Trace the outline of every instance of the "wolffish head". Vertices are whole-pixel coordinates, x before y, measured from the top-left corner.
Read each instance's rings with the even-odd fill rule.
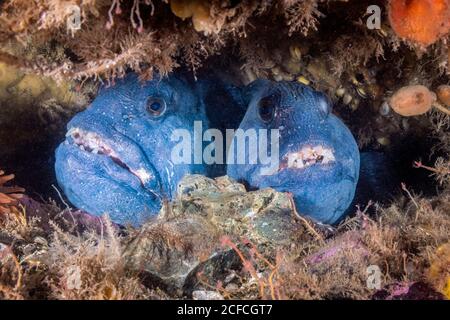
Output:
[[[135,75],[129,75],[112,87],[103,89],[87,110],[78,114],[69,122],[65,141],[57,148],[55,168],[58,182],[73,205],[90,213],[98,215],[108,213],[114,222],[138,224],[159,211],[164,198],[170,199],[174,193],[179,180],[187,173],[205,173],[205,168],[201,165],[180,164],[174,165],[171,161],[171,151],[177,141],[171,141],[172,130],[179,129],[193,130],[194,120],[206,122],[206,117],[190,84],[182,77],[173,76],[167,79],[157,79],[141,84]]]
[[[346,126],[335,116],[331,113],[331,105],[324,95],[298,83],[284,82],[273,82],[261,80],[250,85],[248,89],[249,108],[239,127],[245,132],[254,128],[258,135],[258,156],[267,155],[272,159],[270,164],[260,158],[257,164],[228,164],[227,174],[236,179],[246,181],[250,186],[259,188],[268,187],[292,193],[299,213],[309,216],[322,223],[335,223],[341,218],[353,199],[359,174],[359,152],[354,138]],[[230,151],[232,157],[245,152],[245,159],[249,159],[248,155],[257,151],[255,146],[243,149],[236,148]],[[267,147],[261,139],[265,139],[267,134]],[[260,129],[268,129],[268,133]]]

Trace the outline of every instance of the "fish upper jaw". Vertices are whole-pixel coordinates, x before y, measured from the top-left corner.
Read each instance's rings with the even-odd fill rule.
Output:
[[[71,127],[66,134],[66,141],[71,144],[77,147],[83,152],[106,156],[112,159],[114,163],[123,169],[127,170],[137,178],[138,178],[144,188],[152,193],[160,199],[162,191],[159,176],[151,164],[146,160],[144,155],[134,143],[123,138],[126,143],[121,143],[111,139],[106,138],[103,134],[78,127]],[[140,160],[136,162],[136,158]]]

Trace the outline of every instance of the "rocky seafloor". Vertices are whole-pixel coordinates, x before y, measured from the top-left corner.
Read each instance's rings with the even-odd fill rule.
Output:
[[[0,262],[0,299],[166,299],[175,298],[220,299],[450,299],[450,205],[449,30],[450,4],[447,0],[377,1],[343,0],[240,1],[117,1],[44,1],[0,0],[0,170]],[[64,138],[66,122],[93,100],[100,85],[114,85],[114,80],[133,70],[146,80],[156,73],[169,74],[178,68],[184,68],[195,74],[205,69],[227,70],[230,78],[244,85],[259,77],[278,81],[297,81],[326,93],[334,105],[334,113],[343,120],[355,136],[361,151],[376,151],[389,155],[398,186],[392,194],[373,194],[372,201],[358,204],[345,220],[334,226],[319,224],[297,213],[290,194],[269,189],[251,190],[227,177],[212,179],[196,175],[184,177],[174,201],[165,203],[158,216],[139,228],[116,225],[106,217],[95,217],[71,207],[57,186],[53,169],[55,148]],[[376,4],[380,10],[380,25],[369,29],[366,23],[372,14],[366,8]],[[79,7],[81,30],[69,24],[72,5]]]

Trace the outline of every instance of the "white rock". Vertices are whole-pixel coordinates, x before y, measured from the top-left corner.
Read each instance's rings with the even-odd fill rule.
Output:
[[[192,295],[194,300],[224,300],[223,296],[219,293],[215,291],[197,290],[195,291],[193,291]]]

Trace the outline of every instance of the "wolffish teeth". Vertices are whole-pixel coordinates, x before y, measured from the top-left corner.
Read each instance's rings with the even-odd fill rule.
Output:
[[[288,167],[291,168],[303,169],[305,166],[305,164],[304,164],[302,159],[296,159],[291,161],[293,162],[290,164],[288,164]]]
[[[135,171],[132,171],[141,181],[144,184],[151,180],[153,177],[152,175],[143,168],[141,168]]]
[[[137,177],[141,182],[144,186],[146,184],[154,178],[154,176],[144,168],[140,168],[136,170],[128,167],[126,163],[123,163],[120,158],[113,149],[108,143],[107,141],[102,140],[102,137],[98,134],[94,132],[90,132],[79,128],[72,128],[67,132],[66,137],[70,137],[73,139],[73,143],[83,151],[91,153],[104,155],[109,157],[115,162],[124,167]],[[68,141],[65,142],[69,143]]]
[[[325,148],[319,145],[313,147],[309,146],[303,147],[299,152],[293,152],[288,154],[288,168],[294,168],[301,169],[312,165],[317,163],[320,164],[327,164],[335,161],[334,152],[330,149]]]
[[[304,167],[303,160],[299,155],[298,153],[293,153],[288,155],[288,167],[291,168],[302,168]]]
[[[310,160],[315,158],[315,151],[314,149],[310,147],[306,147],[301,150],[303,160]]]
[[[65,135],[65,137],[70,137],[74,135],[75,133],[79,131],[79,129],[77,128],[70,128]]]
[[[73,141],[81,150],[86,151],[97,154],[104,154],[109,155],[113,157],[117,157],[113,150],[108,145],[99,135],[93,132],[86,131],[82,129],[78,128],[72,128],[67,132],[66,137],[72,137]]]
[[[315,154],[321,156],[322,158],[322,159],[321,163],[326,164],[330,162],[335,161],[335,158],[333,153],[332,150],[324,148],[323,146],[317,146],[313,148]]]

